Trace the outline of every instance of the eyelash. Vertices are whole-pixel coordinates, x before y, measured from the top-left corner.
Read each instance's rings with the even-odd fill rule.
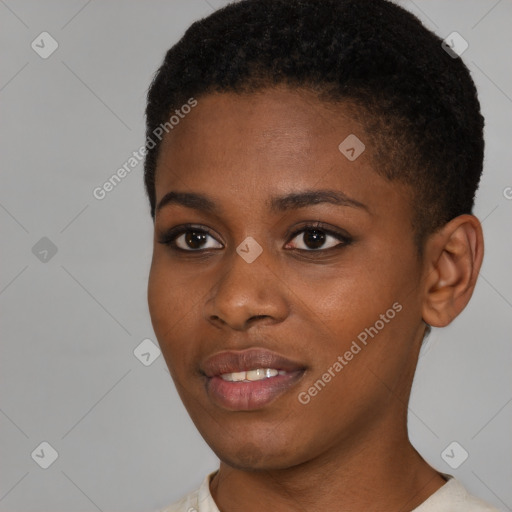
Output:
[[[164,245],[170,246],[172,250],[184,253],[202,253],[206,251],[219,249],[183,249],[176,246],[176,239],[181,235],[190,231],[193,231],[200,234],[206,234],[212,237],[219,243],[210,230],[206,228],[200,227],[191,224],[187,224],[172,228],[166,232],[159,238],[158,242]],[[308,253],[323,253],[344,247],[351,243],[353,239],[346,235],[327,228],[322,227],[322,223],[318,222],[314,222],[303,226],[287,236],[288,243],[296,237],[300,233],[314,230],[335,238],[341,242],[333,247],[325,249],[291,249],[293,250]]]

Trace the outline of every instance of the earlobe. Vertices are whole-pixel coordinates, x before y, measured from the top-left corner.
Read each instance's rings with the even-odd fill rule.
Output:
[[[434,234],[427,242],[427,249],[425,253],[423,319],[427,324],[437,327],[443,327],[447,325],[465,308],[473,293],[483,257],[483,236],[480,222],[474,215],[462,215],[455,218]]]

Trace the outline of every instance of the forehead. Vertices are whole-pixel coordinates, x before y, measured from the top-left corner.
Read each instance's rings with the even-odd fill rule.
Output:
[[[290,90],[284,86],[277,87],[246,94],[224,93],[208,94],[199,98],[197,107],[174,129],[164,138],[163,147],[179,143],[182,139],[202,135],[204,148],[211,149],[218,148],[219,140],[229,138],[232,151],[238,150],[245,151],[250,148],[272,150],[290,157],[297,156],[297,151],[304,151],[312,143],[322,143],[321,139],[315,139],[315,134],[323,133],[336,126],[338,130],[349,123],[355,124],[339,105],[321,102],[312,91],[301,89]]]
[[[374,203],[383,194],[402,203],[406,200],[403,187],[387,181],[375,172],[370,142],[361,125],[349,114],[350,110],[343,105],[323,102],[311,91],[278,87],[249,94],[222,93],[210,94],[197,99],[198,105],[164,138],[157,163],[156,182],[156,203],[171,190],[202,192],[230,205],[249,201],[269,204],[268,197],[308,189],[336,189],[364,203]]]
[[[237,171],[236,176],[243,175],[247,181],[252,175],[256,180],[266,170],[273,170],[273,176],[284,178],[284,172],[291,169],[296,177],[307,169],[312,173],[311,158],[318,160],[319,155],[323,155],[322,162],[335,156],[335,160],[341,156],[337,148],[343,137],[354,131],[363,131],[340,109],[320,102],[312,92],[300,90],[290,91],[282,86],[250,94],[223,93],[206,95],[198,99],[198,105],[175,127],[165,137],[160,149],[156,179],[160,181],[178,174],[183,179],[185,173],[178,173],[182,168],[188,167],[188,177],[192,168],[196,174],[206,169],[217,169],[216,179],[225,176],[229,179],[237,177],[231,175],[230,170]],[[165,173],[166,168],[173,173]]]

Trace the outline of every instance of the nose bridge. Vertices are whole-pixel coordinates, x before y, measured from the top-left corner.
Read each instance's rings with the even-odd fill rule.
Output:
[[[278,321],[282,320],[286,313],[287,307],[279,282],[270,268],[270,251],[261,245],[253,238],[248,236],[233,250],[225,267],[220,273],[218,282],[212,295],[206,303],[205,313],[209,321],[219,319],[236,329],[243,329],[251,318],[266,316]]]

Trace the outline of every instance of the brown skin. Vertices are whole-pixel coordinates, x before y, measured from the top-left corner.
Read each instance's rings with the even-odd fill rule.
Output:
[[[411,226],[410,188],[376,174],[370,146],[362,126],[349,117],[344,105],[325,105],[310,92],[280,87],[249,95],[217,94],[198,98],[198,104],[164,140],[158,162],[156,180],[157,204],[168,191],[203,193],[218,205],[221,212],[214,214],[171,203],[156,213],[155,242],[148,291],[149,308],[155,332],[180,395],[195,425],[222,462],[209,487],[221,512],[275,510],[411,511],[445,483],[445,479],[421,458],[407,437],[407,405],[426,323],[441,327],[451,322],[465,307],[473,291],[483,255],[481,223],[472,215],[459,216],[428,238],[422,260],[418,257]],[[199,367],[209,356],[225,350],[241,350],[253,347],[269,349],[304,365],[308,369],[294,387],[263,408],[253,411],[229,411],[209,401]],[[396,301],[404,308],[305,406],[298,401],[298,394],[313,385],[364,330],[374,324]],[[269,197],[308,189],[335,189],[364,204],[366,208],[321,203],[275,213],[267,207]],[[157,241],[167,229],[189,222],[212,230],[200,255],[181,236],[178,243],[191,251],[182,254]],[[341,242],[327,233],[324,244],[315,249],[308,240],[308,231],[288,236],[314,220],[351,235],[352,243],[330,249]],[[353,132],[366,144],[366,149],[353,163],[340,153],[337,145]],[[234,250],[250,235],[264,250],[250,265]]]

